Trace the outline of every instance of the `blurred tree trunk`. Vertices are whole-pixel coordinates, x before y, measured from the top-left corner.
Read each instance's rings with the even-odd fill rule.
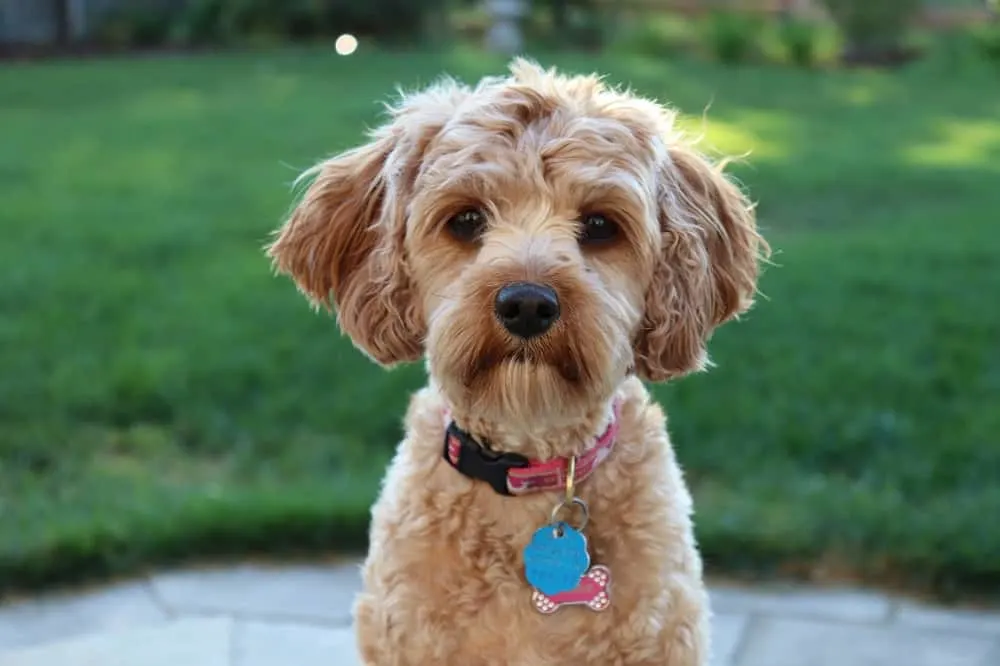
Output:
[[[569,28],[569,10],[570,0],[549,0],[550,4],[552,23],[554,29],[561,33]]]
[[[56,35],[56,41],[58,45],[64,46],[69,45],[71,38],[70,0],[52,0],[55,23]]]

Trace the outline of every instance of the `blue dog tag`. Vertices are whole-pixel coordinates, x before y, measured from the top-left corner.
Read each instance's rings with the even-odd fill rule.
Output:
[[[536,589],[549,597],[575,589],[589,568],[590,560],[585,537],[579,532],[564,522],[555,522],[538,530],[523,553],[527,580]]]

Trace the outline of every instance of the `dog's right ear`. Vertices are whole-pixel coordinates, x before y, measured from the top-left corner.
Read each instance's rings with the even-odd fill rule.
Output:
[[[424,150],[451,115],[462,91],[454,84],[447,82],[405,99],[399,106],[391,109],[392,119],[372,134],[369,142],[318,164],[302,175],[313,180],[266,250],[278,272],[290,275],[313,305],[336,311],[339,325],[357,347],[383,367],[421,358],[426,328],[413,289],[404,243],[406,232],[406,208]]]

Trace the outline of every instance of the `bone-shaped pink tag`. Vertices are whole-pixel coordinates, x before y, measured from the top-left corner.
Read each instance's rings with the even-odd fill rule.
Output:
[[[575,589],[557,594],[550,597],[537,590],[533,591],[532,602],[536,610],[544,614],[552,614],[564,606],[575,605],[584,605],[590,609],[598,612],[607,609],[610,604],[609,588],[611,580],[610,570],[606,566],[598,565],[590,568]]]

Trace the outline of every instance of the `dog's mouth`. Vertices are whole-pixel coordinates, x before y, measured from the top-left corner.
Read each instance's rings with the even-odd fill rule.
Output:
[[[537,355],[525,347],[520,347],[509,350],[493,349],[483,350],[475,359],[466,378],[466,385],[470,384],[480,377],[506,363],[521,365],[533,364],[537,362]]]
[[[472,385],[478,379],[493,371],[501,369],[506,366],[529,370],[533,367],[546,366],[555,370],[564,381],[576,383],[582,380],[582,370],[579,360],[567,350],[560,353],[558,349],[548,348],[543,349],[531,343],[520,343],[507,348],[496,348],[484,350],[475,360],[466,379],[466,385]]]
[[[504,360],[514,363],[523,364],[534,364],[539,362],[537,355],[528,347],[521,347],[508,354]]]

